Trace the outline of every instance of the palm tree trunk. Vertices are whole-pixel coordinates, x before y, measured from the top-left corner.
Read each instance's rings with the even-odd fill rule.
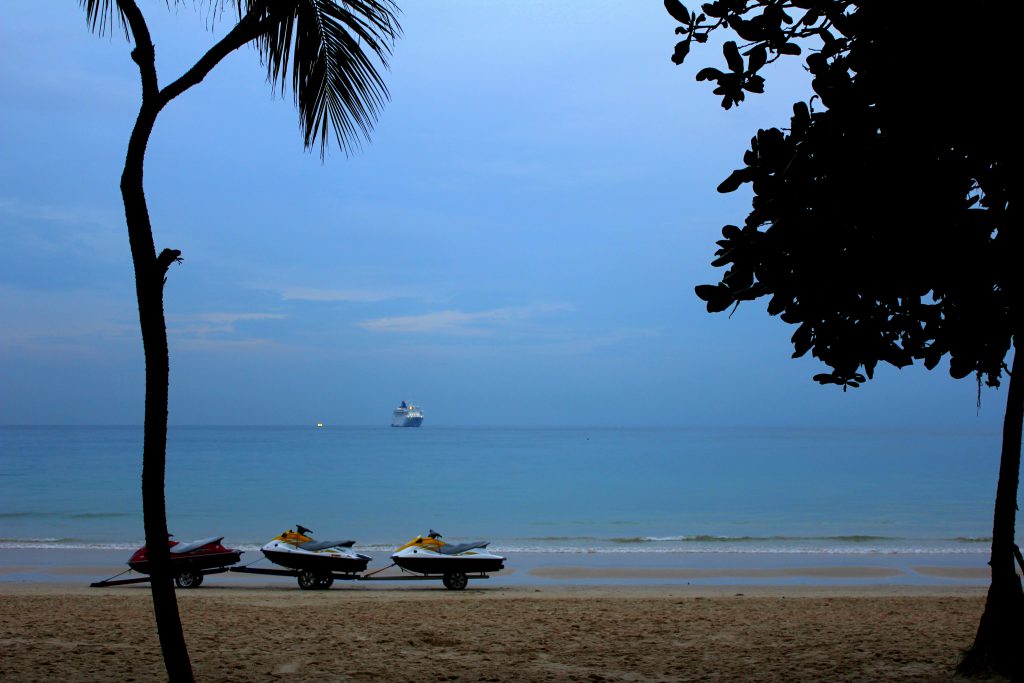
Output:
[[[165,496],[165,471],[168,412],[169,362],[167,335],[163,311],[162,276],[154,283],[152,278],[139,277],[140,265],[136,260],[136,282],[146,366],[145,418],[142,479],[142,493],[145,536],[151,567],[151,589],[156,623],[165,665],[170,681],[193,681],[193,674],[179,614],[169,557]],[[150,275],[155,269],[155,257],[151,256]]]
[[[1018,552],[1014,541],[1024,412],[1024,360],[1021,348],[1015,343],[1014,358],[1010,375],[1002,439],[1002,448],[995,506],[991,555],[989,563],[991,568],[991,583],[974,644],[965,654],[958,668],[958,672],[968,674],[995,671],[1019,681],[1024,679],[1024,592],[1014,563]]]
[[[155,619],[168,678],[174,682],[194,680],[177,604],[169,558],[164,487],[168,412],[169,363],[168,343],[163,306],[164,275],[172,260],[157,256],[143,185],[144,156],[156,118],[162,106],[156,77],[154,48],[142,15],[137,6],[129,0],[117,0],[134,35],[136,47],[130,54],[139,67],[142,86],[142,104],[130,138],[120,185],[135,275],[136,290],[146,365],[146,385],[142,485],[142,496],[145,536],[150,565],[151,587]]]
[[[121,184],[136,281],[136,289],[145,357],[146,381],[142,483],[143,516],[147,549],[151,568],[151,586],[155,617],[166,668],[170,681],[193,681],[193,675],[179,615],[169,557],[164,486],[168,413],[169,363],[168,342],[163,305],[164,268],[157,259],[142,183],[142,156],[156,115],[148,116],[144,103],[132,135]]]

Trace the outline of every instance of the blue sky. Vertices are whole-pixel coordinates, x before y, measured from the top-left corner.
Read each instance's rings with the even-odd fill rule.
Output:
[[[813,359],[790,360],[792,329],[753,304],[731,317],[707,314],[692,289],[721,275],[709,265],[722,224],[744,219],[749,194],[718,195],[714,188],[738,164],[756,128],[783,124],[808,85],[796,62],[769,74],[768,93],[726,113],[694,75],[697,63],[721,59],[714,48],[682,68],[671,64],[675,25],[659,3],[436,0],[403,5],[403,34],[385,77],[392,95],[368,144],[348,159],[335,148],[325,161],[303,152],[292,98],[272,95],[253,51],[238,51],[161,114],[147,155],[146,185],[158,248],[181,248],[186,262],[170,271],[166,294],[172,362],[171,424],[386,424],[391,410],[402,398],[423,404],[429,425],[745,425],[999,428],[1004,394],[986,389],[978,415],[975,384],[918,368],[880,370],[863,389],[845,393],[810,381],[820,369]],[[0,28],[0,228],[0,424],[137,424],[142,419],[143,365],[118,179],[139,96],[138,76],[125,41],[90,35],[77,3],[13,3]],[[206,31],[206,17],[187,3],[171,13],[156,0],[142,3],[154,35],[161,83],[177,78],[227,27]]]

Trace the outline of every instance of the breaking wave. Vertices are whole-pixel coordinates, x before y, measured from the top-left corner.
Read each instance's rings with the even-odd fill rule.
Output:
[[[897,537],[891,537],[867,535],[809,536],[784,536],[780,535],[766,536],[728,536],[706,535],[685,535],[681,536],[667,536],[663,537],[651,536],[612,538],[608,540],[614,543],[628,544],[673,542],[680,543],[743,543],[766,542],[835,542],[854,543],[905,540]]]

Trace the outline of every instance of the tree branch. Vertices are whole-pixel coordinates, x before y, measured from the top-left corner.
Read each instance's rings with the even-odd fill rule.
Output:
[[[199,59],[196,64],[176,80],[159,92],[161,108],[188,89],[200,83],[220,61],[232,52],[250,42],[279,22],[279,18],[268,16],[261,19],[263,9],[262,3],[256,5],[240,20],[236,26]]]
[[[157,264],[162,275],[166,272],[174,262],[180,263],[183,261],[180,250],[164,248],[157,258]]]
[[[135,47],[131,53],[131,57],[139,67],[142,85],[142,95],[144,103],[151,102],[159,93],[158,81],[155,66],[155,51],[149,30],[142,13],[133,0],[117,0],[117,4],[126,19],[135,43]]]

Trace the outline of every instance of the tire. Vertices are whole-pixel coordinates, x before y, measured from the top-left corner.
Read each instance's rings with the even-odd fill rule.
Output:
[[[203,580],[203,575],[199,572],[191,568],[184,568],[175,576],[174,580],[177,587],[185,589],[191,588],[195,588],[201,585]]]
[[[321,575],[317,578],[316,587],[318,589],[325,590],[330,588],[333,584],[335,580],[333,574],[324,574],[326,575]]]
[[[464,590],[468,584],[468,578],[466,574],[461,572],[452,572],[444,575],[442,580],[445,587],[451,590]]]
[[[310,570],[306,569],[304,570],[300,570],[297,576],[297,579],[299,587],[304,590],[315,590],[318,586],[318,578],[316,574]]]

